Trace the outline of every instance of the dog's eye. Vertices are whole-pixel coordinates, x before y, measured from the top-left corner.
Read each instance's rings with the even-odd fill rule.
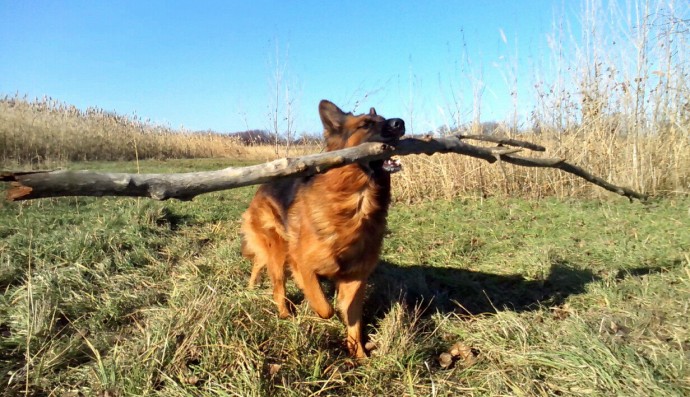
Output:
[[[371,127],[374,123],[372,120],[363,120],[361,123],[360,128],[367,128]]]

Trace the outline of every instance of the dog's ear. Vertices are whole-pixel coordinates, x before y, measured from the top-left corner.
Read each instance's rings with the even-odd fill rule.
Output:
[[[369,113],[370,116],[377,116],[377,115],[376,111],[374,107],[371,107]]]
[[[346,115],[343,111],[330,101],[326,100],[322,100],[319,105],[319,111],[320,117],[324,127],[326,136],[327,136],[331,133],[337,133],[340,129],[342,125],[344,118]]]

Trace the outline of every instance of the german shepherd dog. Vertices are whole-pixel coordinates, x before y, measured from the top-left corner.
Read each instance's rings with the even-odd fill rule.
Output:
[[[335,282],[338,309],[347,329],[347,347],[351,355],[362,359],[368,355],[362,343],[362,308],[367,280],[377,264],[386,227],[386,218],[390,201],[390,173],[398,169],[397,164],[382,160],[362,164],[355,163],[306,178],[282,180],[261,185],[242,218],[242,254],[254,263],[248,287],[253,288],[266,267],[273,287],[273,296],[281,319],[290,316],[285,295],[286,272],[289,268],[298,287],[302,290],[312,309],[322,318],[331,318],[335,312],[319,284],[319,278],[324,277]],[[324,100],[318,105],[328,151],[353,147],[365,142],[381,142],[394,145],[405,132],[404,120],[397,118],[385,119],[377,114],[373,107],[368,114],[355,115],[344,112],[331,102]]]

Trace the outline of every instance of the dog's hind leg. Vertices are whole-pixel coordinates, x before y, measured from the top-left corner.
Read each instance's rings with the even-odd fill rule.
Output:
[[[267,265],[268,273],[272,283],[273,289],[273,297],[278,309],[278,314],[280,318],[286,318],[290,316],[287,304],[285,289],[286,277],[286,243],[282,238],[276,236],[267,247],[268,255],[268,261]]]
[[[254,262],[253,265],[251,275],[249,280],[248,287],[249,289],[253,289],[256,285],[256,284],[260,282],[262,270],[266,267],[265,263]]]
[[[260,282],[261,273],[267,265],[268,257],[267,259],[268,253],[265,248],[265,244],[259,243],[264,240],[251,230],[248,230],[244,233],[248,234],[242,240],[241,254],[252,262],[252,270],[248,285],[249,290],[255,288],[256,284]],[[251,239],[247,238],[251,235]]]
[[[366,280],[356,279],[341,279],[336,281],[338,307],[347,329],[347,347],[351,355],[357,358],[366,358],[367,354],[362,343],[362,310],[366,284]]]
[[[260,279],[262,271],[266,268],[272,285],[273,293],[273,297],[278,309],[278,314],[280,318],[285,318],[289,317],[290,313],[287,307],[285,292],[286,272],[286,244],[284,239],[272,228],[262,230],[261,233],[256,233],[254,229],[247,227],[245,233],[245,239],[242,246],[242,254],[252,261],[253,265],[251,274],[247,288],[254,288]]]
[[[334,313],[334,310],[331,304],[327,300],[319,282],[318,277],[313,271],[306,270],[304,273],[296,269],[293,269],[293,276],[297,284],[303,291],[313,311],[322,318],[327,319],[332,317]]]

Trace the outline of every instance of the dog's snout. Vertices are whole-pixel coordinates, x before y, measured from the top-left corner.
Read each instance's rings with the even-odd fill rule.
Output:
[[[398,118],[394,118],[392,119],[387,120],[388,128],[392,130],[404,130],[405,126],[404,125],[404,121]]]
[[[398,118],[394,118],[386,120],[386,125],[385,129],[388,134],[399,137],[404,135],[405,131],[405,125],[403,120]]]

